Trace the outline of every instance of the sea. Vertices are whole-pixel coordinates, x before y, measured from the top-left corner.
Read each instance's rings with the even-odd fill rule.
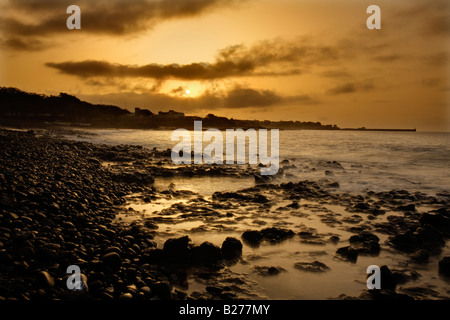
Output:
[[[289,175],[284,181],[312,180],[317,181],[324,179],[338,182],[342,192],[361,193],[367,191],[407,190],[413,192],[421,192],[431,195],[442,192],[450,192],[450,132],[397,132],[375,131],[337,131],[315,130],[284,130],[279,132],[279,155],[280,167],[283,168],[283,163],[288,163]],[[89,135],[70,136],[69,138],[113,145],[123,144],[140,145],[147,148],[163,150],[174,147],[178,142],[171,140],[173,130],[96,129],[98,130],[88,130]],[[203,190],[197,185],[198,192],[212,192],[240,188],[240,182],[227,179],[226,184],[222,181],[217,183],[217,191],[211,184]],[[342,168],[328,162],[338,162]],[[192,145],[196,142],[192,139]]]

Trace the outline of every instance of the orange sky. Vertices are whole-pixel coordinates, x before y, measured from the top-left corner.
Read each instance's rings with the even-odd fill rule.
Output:
[[[0,85],[45,94],[69,93],[91,102],[112,104],[127,108],[146,107],[153,111],[175,109],[191,115],[205,115],[209,113],[242,119],[319,121],[344,127],[415,128],[419,130],[450,131],[450,5],[448,0],[433,0],[426,2],[417,0],[377,1],[348,0],[342,1],[318,0],[248,0],[244,1],[208,0],[99,0],[95,1],[33,0],[2,1],[0,5]],[[81,30],[68,30],[66,26],[66,7],[75,3],[81,7]],[[381,8],[381,30],[369,30],[366,26],[366,8],[374,3]]]

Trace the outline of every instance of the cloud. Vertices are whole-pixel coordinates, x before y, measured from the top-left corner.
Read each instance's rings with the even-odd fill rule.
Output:
[[[450,36],[450,3],[446,0],[437,0],[425,2],[417,0],[410,3],[408,7],[397,10],[395,17],[401,17],[400,23],[404,22],[408,23],[414,22],[416,26],[420,27],[420,34],[425,37],[434,36]]]
[[[374,57],[373,60],[374,60],[378,62],[394,62],[404,58],[402,55],[393,54],[390,54],[386,55],[379,55]]]
[[[327,91],[328,94],[332,95],[336,95],[353,93],[359,91],[369,91],[374,89],[373,81],[369,80],[364,80],[366,81],[356,82],[350,82],[339,85],[332,88]]]
[[[47,43],[37,39],[25,39],[20,37],[16,37],[14,38],[9,38],[4,40],[0,40],[0,47],[4,48],[8,48],[19,51],[38,51],[43,50],[51,46]]]
[[[56,69],[62,73],[83,78],[102,77],[135,77],[150,78],[158,80],[176,79],[181,80],[210,80],[234,77],[257,76],[276,76],[297,75],[301,73],[301,66],[308,68],[314,65],[326,65],[339,59],[341,55],[339,50],[335,47],[314,44],[303,41],[287,41],[279,39],[262,41],[250,47],[242,45],[230,46],[224,49],[220,50],[213,63],[196,62],[182,65],[176,64],[150,64],[138,66],[111,63],[106,61],[90,60],[81,61],[51,62],[46,63],[46,66]]]
[[[206,90],[202,95],[195,97],[186,97],[176,94],[175,95],[149,91],[138,93],[135,91],[128,91],[97,95],[83,95],[79,97],[89,101],[96,102],[109,103],[132,108],[142,106],[149,108],[154,111],[173,109],[185,112],[191,112],[197,110],[213,110],[226,108],[231,109],[251,109],[258,110],[273,106],[278,106],[284,104],[315,104],[319,102],[307,95],[300,95],[288,96],[282,95],[272,90],[262,90],[235,85],[227,90]],[[179,87],[174,90],[178,91]]]
[[[75,3],[81,8],[81,25],[83,33],[100,34],[114,36],[124,36],[149,30],[162,21],[173,19],[196,17],[222,7],[232,7],[239,2],[235,0],[135,0],[131,1],[121,0],[79,0]],[[0,27],[12,42],[19,37],[32,38],[40,38],[63,33],[67,33],[66,20],[69,16],[66,12],[67,7],[72,3],[67,1],[53,0],[11,0],[4,5],[3,12],[7,11],[17,13],[6,17],[0,17]],[[25,15],[30,19],[26,22],[17,18],[18,14]],[[15,49],[13,45],[8,48]],[[33,50],[32,45],[28,50]],[[8,39],[4,43],[9,44]]]

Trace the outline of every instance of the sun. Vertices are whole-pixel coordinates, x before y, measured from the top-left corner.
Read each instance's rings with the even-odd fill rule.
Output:
[[[191,92],[188,88],[185,92],[188,96]]]

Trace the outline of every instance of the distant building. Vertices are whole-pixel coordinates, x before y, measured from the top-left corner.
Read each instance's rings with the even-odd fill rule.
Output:
[[[138,117],[136,116],[149,117],[153,115],[153,113],[149,110],[147,109],[135,108],[135,116]]]
[[[177,118],[184,118],[185,116],[185,114],[181,112],[177,112],[173,110],[169,110],[168,112],[161,112],[163,111],[158,112],[158,117],[167,118],[172,118],[170,119]]]

